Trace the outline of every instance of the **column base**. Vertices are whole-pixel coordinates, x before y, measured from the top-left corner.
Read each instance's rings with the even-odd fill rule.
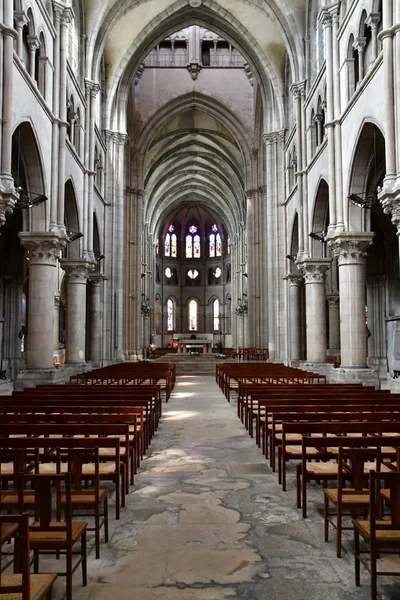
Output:
[[[360,383],[364,385],[373,385],[376,389],[380,389],[380,383],[378,371],[367,367],[342,367],[334,369],[329,379],[329,383]]]
[[[72,375],[91,370],[92,368],[89,363],[82,363],[78,364],[65,364],[56,369],[27,369],[19,373],[16,380],[14,382],[14,391],[20,391],[26,388],[32,388],[38,385],[60,385],[69,382],[69,380]]]
[[[9,380],[0,380],[0,396],[11,396],[13,391],[14,385],[13,381]]]
[[[317,362],[305,361],[303,360],[298,362],[298,368],[302,370],[315,372],[321,375],[326,375],[328,382],[331,375],[334,368],[333,364],[325,362]]]

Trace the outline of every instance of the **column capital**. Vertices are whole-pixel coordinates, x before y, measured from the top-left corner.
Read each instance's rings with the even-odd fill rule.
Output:
[[[299,269],[304,277],[305,284],[321,284],[325,282],[326,272],[331,266],[331,259],[308,258],[300,263],[296,263]]]
[[[374,233],[370,232],[351,232],[347,233],[333,234],[331,237],[328,233],[327,241],[332,253],[333,257],[337,258],[339,266],[346,264],[353,264],[365,260],[365,258],[368,254],[368,248],[373,244]]]
[[[366,24],[372,28],[370,29],[376,29],[378,25],[381,20],[381,13],[370,13],[367,18],[366,20]]]
[[[125,190],[125,194],[128,195],[133,195],[139,198],[143,198],[144,192],[142,189],[130,187],[128,185]]]
[[[62,27],[68,27],[69,25],[72,21],[75,15],[73,10],[72,7],[64,7],[63,12],[62,10],[60,22]]]
[[[397,230],[397,235],[400,235],[400,187],[394,187],[391,189],[384,190],[379,196],[382,208],[385,214],[391,215],[391,219],[392,223],[396,226]]]
[[[304,80],[296,83],[293,83],[290,89],[290,91],[293,95],[295,99],[301,98],[305,96],[306,86],[306,81]]]
[[[29,266],[37,265],[56,266],[58,260],[60,255],[60,251],[66,246],[66,239],[52,232],[20,232],[19,235],[21,244],[26,250],[28,252]]]
[[[320,11],[317,17],[317,18],[322,24],[324,28],[331,27],[332,27],[333,20],[333,16],[329,7],[324,6]]]
[[[87,79],[85,79],[85,90],[88,95],[90,95],[90,97],[95,98],[100,90],[100,84],[97,82]]]
[[[18,199],[18,195],[13,185],[5,187],[0,183],[0,228],[5,224],[7,214],[12,214],[15,204]]]
[[[303,282],[303,277],[299,274],[290,273],[284,277],[284,280],[288,281],[289,285],[295,287],[299,287]]]
[[[16,23],[18,27],[23,27],[29,23],[29,20],[25,11],[14,11],[14,18]]]
[[[125,133],[118,132],[117,135],[117,140],[119,145],[124,145],[127,143],[128,139],[128,135]]]
[[[336,294],[330,294],[326,296],[327,302],[329,307],[332,308],[338,308],[339,306],[339,295],[338,293]]]
[[[353,48],[357,50],[359,52],[364,51],[366,44],[367,38],[365,37],[357,37],[354,42],[353,44]]]
[[[99,287],[102,283],[106,277],[102,274],[97,272],[94,272],[89,274],[89,278],[88,279],[90,284],[95,287]]]
[[[27,36],[27,41],[29,48],[31,52],[35,52],[39,49],[40,45],[40,41],[38,37],[36,36]]]
[[[94,263],[88,260],[79,258],[75,259],[70,259],[61,259],[60,262],[61,266],[66,273],[68,283],[86,284],[89,276],[89,272],[94,269]]]

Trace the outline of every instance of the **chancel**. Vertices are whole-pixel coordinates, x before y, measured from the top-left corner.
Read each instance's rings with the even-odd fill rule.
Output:
[[[241,368],[274,365],[317,373],[330,385],[368,385],[379,391],[400,392],[400,124],[400,0],[254,0],[1,0],[0,11],[0,397],[43,385],[68,384],[71,377],[98,369],[175,365],[174,375],[164,373],[163,385],[185,376],[213,379],[223,359]],[[163,589],[141,590],[137,598],[208,599],[207,586],[219,581],[215,597],[270,597],[262,588],[230,589],[236,580],[266,582],[274,562],[247,548],[246,525],[225,512],[222,521],[236,524],[233,546],[243,544],[241,558],[218,579],[211,571],[178,579],[188,554],[195,553],[201,566],[207,560],[207,540],[216,541],[213,530],[207,538],[199,529],[175,555],[175,536],[157,537],[156,528],[172,522],[179,509],[194,529],[203,521],[185,495],[183,480],[177,476],[178,495],[162,478],[158,516],[146,514],[145,491],[137,496],[138,523],[151,521],[157,543],[148,538],[149,554],[142,566]],[[223,461],[224,433],[203,427],[182,442],[175,414],[180,456],[192,454],[181,470],[195,468],[199,480],[190,483],[203,499],[219,486],[218,477],[243,476],[239,481],[226,481],[211,502],[217,514],[231,490],[243,495],[247,484],[245,459]],[[192,396],[174,396],[182,404],[177,413],[209,419],[208,405],[184,406],[199,396],[193,385]],[[150,442],[150,433],[130,453],[132,476]],[[255,501],[261,509],[272,501],[278,514],[280,501],[266,489]],[[135,596],[135,591],[106,592],[97,587],[90,598]],[[226,375],[224,384],[234,395],[247,377]],[[203,433],[213,448],[196,460]],[[214,518],[224,546],[231,538]],[[294,524],[298,514],[287,512],[281,521]],[[331,597],[343,598],[350,591],[335,588]],[[201,387],[203,397],[222,399]],[[300,534],[293,546],[303,555]],[[227,447],[235,441],[233,420]],[[230,421],[224,407],[217,419]],[[180,585],[171,591],[168,586],[173,577]],[[149,374],[140,384],[155,385]],[[257,418],[243,410],[244,421]],[[175,455],[173,446],[158,451]],[[284,598],[277,587],[270,595]],[[241,504],[241,515],[251,513]],[[270,527],[267,517],[259,527]],[[261,423],[257,441],[262,445]]]

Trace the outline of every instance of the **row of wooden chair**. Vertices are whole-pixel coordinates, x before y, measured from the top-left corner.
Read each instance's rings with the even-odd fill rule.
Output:
[[[286,490],[287,466],[291,460],[296,460],[297,505],[307,517],[307,485],[315,481],[324,483],[324,539],[329,540],[329,530],[332,525],[336,528],[336,552],[341,557],[343,522],[346,509],[353,517],[351,528],[354,532],[355,546],[355,584],[360,585],[360,563],[364,564],[360,538],[367,546],[371,577],[371,599],[376,600],[378,574],[385,574],[377,571],[377,558],[384,549],[400,552],[400,503],[392,491],[400,482],[400,396],[356,385],[351,386],[322,384],[310,379],[300,383],[301,377],[282,383],[282,366],[277,367],[275,383],[272,368],[268,379],[263,377],[262,365],[251,365],[251,376],[247,377],[239,371],[232,373],[228,367],[216,376],[228,398],[233,389],[237,392],[238,415],[270,461],[273,471],[278,461],[278,479]],[[391,514],[384,515],[383,505]],[[237,386],[231,384],[230,379],[236,380]],[[383,487],[377,492],[377,486]]]

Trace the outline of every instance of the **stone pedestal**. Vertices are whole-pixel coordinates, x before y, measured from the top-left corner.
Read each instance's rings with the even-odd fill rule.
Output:
[[[86,334],[86,290],[89,271],[94,266],[85,259],[61,259],[61,266],[66,271],[67,283],[66,353],[66,363],[85,363]]]
[[[306,294],[306,328],[307,362],[325,362],[327,345],[326,334],[326,299],[325,280],[326,272],[329,268],[331,263],[330,259],[308,259],[298,265],[304,277]]]
[[[20,232],[19,236],[22,244],[28,252],[29,266],[29,291],[28,314],[27,357],[27,369],[53,369],[54,336],[54,300],[56,269],[57,261],[61,250],[65,245],[65,240],[54,233],[40,232]]]
[[[333,254],[338,259],[339,275],[340,321],[341,356],[341,366],[345,368],[351,367],[364,369],[367,365],[367,331],[365,317],[366,295],[366,263],[367,249],[372,243],[374,234],[366,232],[360,233],[344,233],[332,236],[328,241]]]

